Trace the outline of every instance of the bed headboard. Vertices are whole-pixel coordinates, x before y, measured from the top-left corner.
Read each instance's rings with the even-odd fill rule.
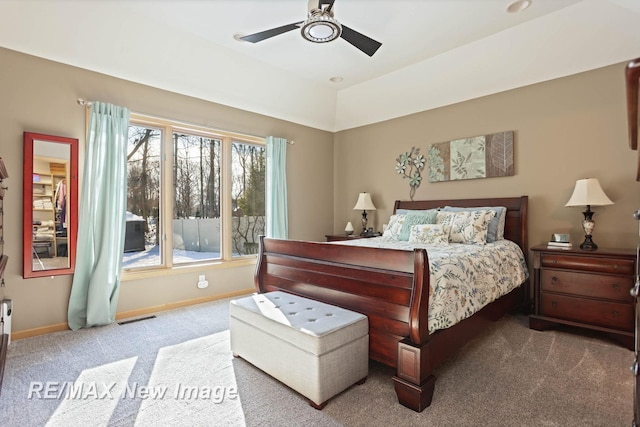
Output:
[[[519,245],[526,257],[528,249],[527,227],[527,216],[528,196],[521,196],[519,197],[497,198],[465,199],[441,200],[404,201],[396,200],[394,207],[394,213],[399,209],[418,210],[440,208],[445,206],[466,207],[503,206],[507,208],[505,227],[504,238],[513,241]]]

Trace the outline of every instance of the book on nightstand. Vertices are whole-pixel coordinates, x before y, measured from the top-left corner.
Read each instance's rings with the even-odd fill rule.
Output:
[[[548,248],[557,249],[571,249],[572,247],[572,243],[570,242],[563,242],[549,241],[547,245]]]

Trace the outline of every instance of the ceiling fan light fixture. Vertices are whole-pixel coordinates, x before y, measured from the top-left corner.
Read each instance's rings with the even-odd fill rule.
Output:
[[[332,41],[340,37],[342,30],[341,24],[333,17],[331,12],[322,11],[314,8],[309,14],[308,18],[303,23],[301,27],[301,35],[307,40],[316,43],[324,43]]]

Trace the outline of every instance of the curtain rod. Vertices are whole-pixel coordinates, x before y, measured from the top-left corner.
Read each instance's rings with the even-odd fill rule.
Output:
[[[78,104],[85,107],[90,107],[93,103],[94,102],[83,100],[85,99],[79,98],[78,97],[77,102]],[[296,141],[292,140],[286,140],[286,143],[290,145],[294,145]],[[249,135],[247,136],[251,136],[259,138],[265,138],[262,136]],[[202,126],[204,125],[194,124],[198,126]],[[146,115],[146,114],[141,113],[141,114]]]

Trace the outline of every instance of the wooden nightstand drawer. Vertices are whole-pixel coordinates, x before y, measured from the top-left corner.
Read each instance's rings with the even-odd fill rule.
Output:
[[[546,293],[541,293],[541,313],[543,316],[585,323],[627,331],[632,331],[634,323],[634,306],[630,304],[625,304],[585,299]]]
[[[562,325],[582,327],[606,333],[618,340],[628,348],[633,350],[635,346],[635,307],[634,300],[629,293],[634,284],[637,250],[629,248],[599,248],[593,251],[586,251],[578,248],[562,249],[550,248],[546,245],[539,245],[532,248],[534,273],[534,311],[528,320],[531,329],[542,330]]]
[[[546,268],[569,269],[583,271],[587,271],[626,275],[634,275],[634,260],[629,259],[607,258],[600,258],[593,256],[583,255],[585,256],[556,253],[541,253],[541,267]]]
[[[632,303],[633,299],[629,292],[633,285],[633,278],[630,276],[622,276],[582,273],[567,271],[551,270],[543,269],[540,273],[541,290],[544,292],[556,292],[588,297],[605,299],[618,301]]]

